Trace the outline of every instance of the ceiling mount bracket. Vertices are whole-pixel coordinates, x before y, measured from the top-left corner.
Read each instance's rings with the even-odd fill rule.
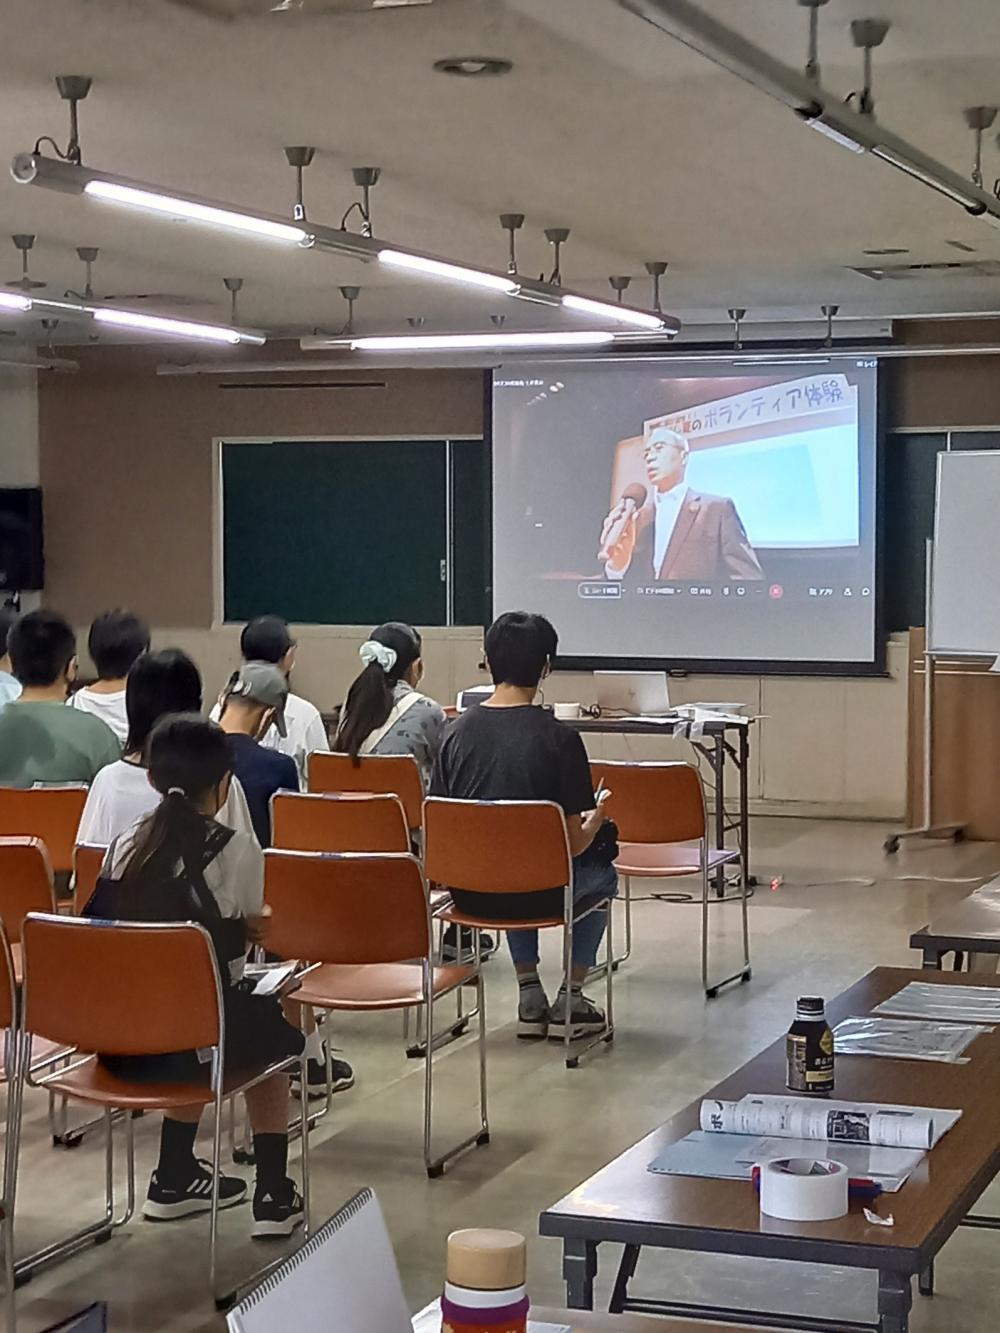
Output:
[[[338,336],[344,335],[349,336],[353,335],[355,331],[354,324],[354,308],[360,294],[361,288],[356,285],[341,285],[339,289],[342,296],[346,302],[348,307],[347,319]]]
[[[296,171],[296,199],[293,208],[293,220],[302,221],[306,219],[303,191],[303,170],[312,163],[315,153],[314,146],[285,146],[284,151],[287,162]]]
[[[42,288],[46,285],[44,282],[31,279],[29,271],[29,253],[33,248],[36,238],[34,234],[16,233],[11,238],[14,245],[21,255],[22,271],[19,279],[11,281],[7,285],[18,288],[25,293]]]
[[[985,131],[991,128],[999,112],[997,106],[977,106],[966,108],[963,113],[966,124],[974,133],[974,155],[971,179],[978,187],[983,188],[982,158],[983,135]]]
[[[92,268],[100,253],[99,247],[89,246],[77,246],[76,254],[85,267],[85,281],[82,294],[71,290],[66,291],[65,296],[87,301],[94,299],[94,291],[92,281]]]
[[[426,317],[422,315],[416,316],[407,316],[407,323],[414,331],[418,331],[423,328],[426,322]]]
[[[234,325],[239,324],[238,315],[238,296],[244,285],[244,279],[241,277],[225,277],[223,280],[225,288],[230,294],[231,303],[230,316],[230,322]]]
[[[499,215],[499,221],[502,229],[508,233],[508,250],[507,273],[512,276],[516,275],[518,271],[516,255],[516,244],[515,233],[522,228],[525,220],[525,215],[521,213],[508,212]]]
[[[890,21],[877,18],[853,20],[850,25],[851,36],[855,46],[863,51],[863,84],[861,90],[851,94],[847,101],[856,98],[859,113],[866,116],[874,116],[875,107],[873,92],[872,51],[882,45],[891,27]]]
[[[661,280],[668,268],[668,261],[646,261],[644,267],[652,279],[653,293],[653,301],[652,307],[656,314],[662,314],[661,295]]]
[[[352,177],[355,185],[362,190],[362,199],[352,207],[357,208],[362,220],[361,229],[361,235],[370,238],[373,234],[371,216],[371,191],[380,179],[381,168],[372,166],[361,166],[352,168]],[[349,209],[344,219],[350,214]]]
[[[818,9],[829,1],[827,0],[798,0],[798,4],[809,9],[809,23],[808,52],[805,70],[805,76],[814,83],[819,84],[821,76],[818,54],[819,41],[818,26]]]
[[[498,329],[502,328],[506,321],[506,315],[502,313],[492,313],[489,317],[492,324]]]
[[[545,229],[544,234],[547,242],[553,246],[554,254],[553,269],[547,281],[551,284],[557,286],[562,286],[561,261],[561,249],[568,239],[570,234],[570,229],[565,227],[551,227]]]
[[[821,306],[821,312],[826,320],[826,333],[824,342],[824,346],[829,348],[833,346],[833,321],[835,317],[839,312],[839,305],[833,304],[826,304]]]
[[[734,350],[739,351],[743,349],[742,332],[742,322],[747,313],[746,308],[736,307],[728,308],[728,315],[734,326]]]
[[[628,275],[611,275],[608,280],[610,285],[615,293],[618,304],[622,304],[625,292],[631,284],[631,277]]]

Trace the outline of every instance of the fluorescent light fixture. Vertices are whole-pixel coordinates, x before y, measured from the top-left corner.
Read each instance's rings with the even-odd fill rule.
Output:
[[[387,248],[378,251],[378,259],[381,263],[427,276],[456,281],[464,284],[488,289],[505,295],[517,295],[519,284],[508,277],[455,264],[414,253]]]
[[[928,186],[961,206],[974,215],[981,215],[987,212],[984,204],[972,194],[949,184],[941,178],[883,144],[876,144],[871,151],[874,156],[894,166],[912,178]]]
[[[614,342],[615,336],[611,331],[590,331],[446,334],[374,336],[353,339],[350,345],[353,351],[472,351],[502,349],[563,348],[596,347]]]
[[[564,294],[561,300],[562,307],[582,313],[610,319],[639,328],[653,330],[661,330],[665,328],[665,321],[659,316],[625,306],[591,299],[573,294]]]
[[[301,245],[309,242],[310,236],[303,228],[261,217],[166,194],[102,179],[91,179],[84,186],[84,194],[99,200],[139,208],[177,219],[193,221],[237,231],[263,238]]]
[[[32,300],[28,297],[20,294],[5,292],[0,292],[0,310],[5,310],[24,313],[32,308]]]
[[[857,154],[863,154],[866,150],[866,146],[843,130],[819,117],[811,116],[803,116],[804,123],[831,141]]]
[[[99,308],[92,311],[95,321],[142,332],[156,333],[234,345],[244,342],[259,345],[266,341],[264,336],[236,329],[216,326],[135,312],[108,308]]]

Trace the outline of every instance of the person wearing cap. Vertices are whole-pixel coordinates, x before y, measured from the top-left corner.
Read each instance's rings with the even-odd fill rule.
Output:
[[[303,788],[307,784],[307,756],[314,751],[328,751],[330,747],[326,728],[319,711],[310,701],[292,692],[289,686],[285,707],[285,735],[272,725],[260,739],[262,746],[293,758]],[[244,662],[265,662],[276,666],[289,681],[295,660],[297,645],[285,620],[275,615],[262,615],[248,622],[241,633],[240,646]],[[221,699],[211,713],[212,720],[220,720]]]
[[[245,793],[255,833],[261,846],[266,848],[271,842],[270,799],[278,790],[300,790],[298,770],[293,758],[261,745],[261,738],[273,727],[282,739],[287,739],[286,707],[289,693],[287,678],[278,667],[269,663],[253,661],[245,663],[225,691],[220,702],[219,725],[228,736],[233,759],[233,770]]]
[[[684,436],[665,426],[655,426],[645,439],[642,454],[649,490],[644,502],[626,492],[605,519],[600,538],[600,556],[608,580],[621,581],[629,575],[641,582],[759,580],[765,577],[733,500],[697,491],[685,481],[690,448]]]

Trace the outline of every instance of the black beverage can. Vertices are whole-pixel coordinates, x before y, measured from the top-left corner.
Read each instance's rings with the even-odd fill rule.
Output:
[[[794,1092],[817,1096],[828,1096],[834,1089],[834,1050],[833,1035],[825,1016],[825,1003],[820,997],[801,997],[797,1003],[795,1020],[789,1028],[786,1040],[787,1088]]]

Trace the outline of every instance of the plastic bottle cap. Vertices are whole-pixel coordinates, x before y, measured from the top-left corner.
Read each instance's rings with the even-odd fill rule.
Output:
[[[466,1229],[450,1233],[447,1244],[447,1280],[452,1284],[472,1290],[504,1290],[524,1284],[526,1271],[526,1241],[522,1235],[513,1231],[486,1229]]]

